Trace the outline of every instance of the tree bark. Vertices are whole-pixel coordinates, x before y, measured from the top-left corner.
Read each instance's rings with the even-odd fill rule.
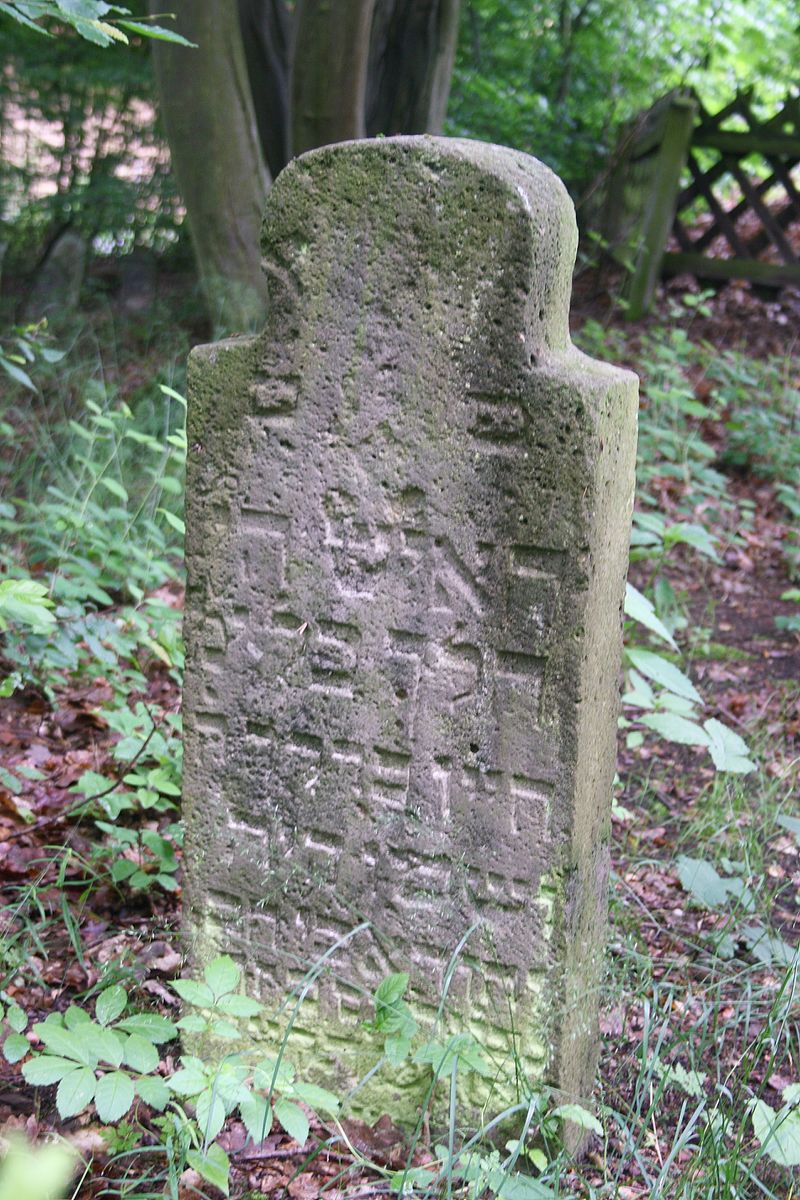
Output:
[[[375,0],[295,0],[295,32],[291,72],[291,152],[295,156],[318,146],[365,136],[365,101],[371,27]]]
[[[377,0],[371,43],[366,124],[368,135],[406,133],[440,133],[445,119],[457,41],[460,7],[460,0]]]
[[[176,13],[175,29],[198,45],[196,50],[154,41],[153,51],[160,106],[171,150],[173,168],[184,202],[204,294],[215,330],[248,330],[263,319],[266,291],[260,263],[259,241],[262,207],[270,179],[261,152],[249,85],[236,5],[227,0],[173,0],[171,7]],[[158,0],[150,0],[151,12],[161,11]]]
[[[246,61],[262,152],[273,180],[289,160],[289,64],[292,30],[290,13],[284,0],[238,0],[240,21]]]

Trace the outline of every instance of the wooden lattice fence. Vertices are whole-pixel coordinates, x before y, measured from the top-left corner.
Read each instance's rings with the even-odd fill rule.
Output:
[[[624,130],[610,179],[603,231],[616,258],[628,268],[627,298],[629,315],[637,317],[647,310],[660,274],[691,273],[703,280],[748,279],[764,285],[800,284],[800,259],[794,245],[800,243],[800,182],[792,176],[800,161],[800,98],[788,98],[780,112],[765,121],[754,116],[751,94],[741,94],[717,114],[709,114],[694,94],[679,91],[666,97]]]

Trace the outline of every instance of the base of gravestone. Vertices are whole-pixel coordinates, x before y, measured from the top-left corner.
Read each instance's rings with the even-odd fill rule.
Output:
[[[199,962],[225,950],[246,963],[249,988],[285,1021],[312,965],[339,946],[295,1017],[286,1051],[296,1066],[346,1090],[375,1065],[383,1047],[363,1030],[374,991],[386,975],[410,972],[409,1003],[426,1038],[474,1037],[490,1068],[486,1077],[459,1067],[459,1094],[471,1119],[514,1103],[531,1087],[549,1086],[562,1098],[589,1100],[596,1066],[623,598],[635,455],[635,377],[585,358],[568,343],[567,312],[576,237],[572,206],[560,182],[541,163],[507,150],[447,139],[400,138],[328,148],[295,160],[270,192],[263,236],[271,311],[264,334],[200,349],[190,358],[185,708],[186,932]],[[355,1098],[366,1118],[388,1113],[413,1128],[428,1092],[431,1071],[412,1064],[381,1071]],[[278,1044],[281,1022],[264,1021],[260,1033]]]

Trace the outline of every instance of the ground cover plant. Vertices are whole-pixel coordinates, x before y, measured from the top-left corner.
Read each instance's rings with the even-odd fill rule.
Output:
[[[420,1027],[404,1001],[407,978],[390,976],[366,1005],[352,1040],[373,1049],[376,1071],[412,1058],[429,1073],[433,1114],[409,1132],[387,1117],[371,1128],[353,1116],[353,1099],[292,1068],[292,1018],[330,962],[310,963],[303,984],[288,1000],[274,1047],[254,1060],[246,1026],[259,1007],[231,959],[221,958],[198,980],[187,975],[180,952],[180,556],[182,471],[185,457],[180,377],[160,386],[125,371],[122,361],[135,347],[113,347],[127,390],[104,384],[103,354],[72,364],[67,396],[44,360],[29,365],[43,404],[32,410],[22,380],[1,414],[9,448],[0,516],[5,533],[0,613],[4,628],[0,846],[4,895],[1,990],[5,1063],[0,1108],[5,1130],[37,1139],[56,1129],[79,1160],[73,1184],[79,1195],[285,1194],[543,1197],[784,1197],[791,1195],[799,1156],[797,971],[800,831],[796,809],[798,641],[792,627],[797,561],[792,534],[798,442],[796,363],[789,353],[761,355],[724,345],[747,327],[726,314],[724,297],[686,304],[677,293],[656,320],[627,331],[590,315],[577,336],[590,352],[635,364],[643,378],[639,482],[627,608],[626,671],[614,822],[611,937],[603,1000],[604,1044],[595,1110],[565,1109],[545,1090],[522,1092],[516,1110],[467,1125],[460,1109],[460,1082],[490,1069],[491,1054],[467,1035],[443,1042],[437,1029]],[[589,1136],[587,1156],[576,1162],[565,1149],[565,1122],[582,1125]],[[206,1054],[201,1039],[212,1025],[228,1052]],[[10,1150],[8,1171],[25,1169],[27,1150]],[[764,308],[749,300],[748,337]],[[197,1040],[178,1050],[177,1030]]]

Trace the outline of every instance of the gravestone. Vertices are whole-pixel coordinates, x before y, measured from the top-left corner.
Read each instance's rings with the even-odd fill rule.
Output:
[[[51,326],[56,325],[69,318],[77,309],[86,266],[87,246],[82,236],[71,230],[67,230],[58,236],[50,247],[35,276],[25,310],[25,320],[36,321],[46,317]]]
[[[637,394],[633,375],[586,359],[568,341],[568,305],[577,235],[572,206],[560,181],[542,164],[520,153],[476,143],[424,137],[366,141],[321,149],[298,158],[280,175],[268,198],[262,243],[271,313],[262,335],[196,349],[190,363],[185,706],[186,926],[197,959],[228,950],[246,963],[251,989],[276,1008],[310,964],[343,939],[296,1021],[288,1055],[346,1075],[378,1057],[378,1039],[353,1063],[353,1031],[370,993],[388,972],[410,970],[414,1011],[423,1021],[436,1011],[449,958],[462,942],[449,985],[446,1030],[472,1032],[513,1077],[513,1051],[529,1075],[579,1097],[592,1089],[606,910],[607,848],[617,709],[621,614],[632,498]],[[364,1094],[366,1110],[412,1116],[426,1085],[409,1069],[378,1076]]]
[[[120,280],[118,297],[120,306],[125,317],[136,319],[146,317],[152,310],[157,297],[158,285],[158,265],[155,254],[139,246],[120,260]]]

